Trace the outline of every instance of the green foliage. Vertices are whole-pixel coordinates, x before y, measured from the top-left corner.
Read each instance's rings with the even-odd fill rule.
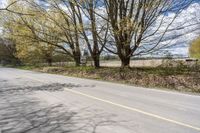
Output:
[[[13,41],[8,39],[0,39],[0,63],[3,65],[16,65],[20,64],[20,62],[18,58],[16,56],[16,49],[15,45]]]
[[[55,49],[55,47],[51,45],[47,45],[49,44],[45,42],[42,42],[36,39],[34,33],[30,28],[31,27],[34,25],[36,25],[34,21],[32,20],[36,19],[40,22],[46,21],[45,20],[45,18],[40,16],[41,15],[27,16],[21,18],[13,14],[6,14],[10,17],[9,18],[8,20],[4,22],[4,29],[7,29],[5,30],[10,31],[3,35],[12,40],[14,40],[16,48],[16,55],[22,62],[31,64],[42,63],[47,62],[50,66],[51,64],[53,59],[52,59]],[[47,38],[47,36],[40,34],[43,36]],[[30,8],[29,10],[27,10],[29,13]]]
[[[199,58],[200,60],[200,37],[197,38],[197,39],[193,41],[191,45],[189,51],[190,49],[189,53],[190,51],[190,56],[193,58]]]

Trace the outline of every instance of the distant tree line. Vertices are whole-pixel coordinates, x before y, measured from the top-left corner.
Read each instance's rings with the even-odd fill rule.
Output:
[[[2,39],[0,37],[0,63],[5,64],[19,64],[20,62],[20,60],[16,57],[15,53],[16,55],[16,51],[14,42],[12,40]]]

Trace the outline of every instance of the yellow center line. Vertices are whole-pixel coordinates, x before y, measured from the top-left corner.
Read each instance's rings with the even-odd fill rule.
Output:
[[[100,101],[106,103],[119,107],[125,109],[136,112],[149,116],[159,119],[172,123],[182,126],[193,129],[199,131],[200,131],[200,128],[198,127],[193,126],[185,123],[170,119],[154,114],[143,111],[142,110],[131,107],[116,103],[112,102],[108,100],[106,100],[90,95],[77,91],[71,89],[65,88],[65,90],[72,93],[81,95],[92,99]]]

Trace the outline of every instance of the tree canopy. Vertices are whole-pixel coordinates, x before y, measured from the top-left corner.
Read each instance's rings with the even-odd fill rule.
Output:
[[[192,0],[184,0],[177,2],[173,0],[169,1],[163,0],[99,0],[83,0],[79,1],[73,0],[50,0],[41,2],[37,0],[9,0],[8,6],[0,11],[9,11],[2,13],[3,17],[2,22],[6,37],[15,40],[18,57],[24,60],[25,57],[29,58],[30,56],[34,57],[36,55],[43,57],[48,61],[52,54],[56,52],[73,58],[77,67],[81,64],[81,59],[83,51],[87,50],[96,67],[100,67],[100,57],[103,52],[114,54],[118,56],[121,61],[121,66],[125,67],[129,66],[131,57],[152,52],[167,46],[169,44],[163,44],[164,37],[169,30],[173,30],[170,27],[181,11],[190,4]],[[170,18],[166,17],[165,12],[173,12]]]

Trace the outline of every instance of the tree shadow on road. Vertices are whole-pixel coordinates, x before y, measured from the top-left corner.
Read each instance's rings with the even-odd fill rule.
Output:
[[[88,107],[81,109],[75,110],[65,105],[60,104],[50,105],[33,97],[28,96],[35,91],[39,91],[44,90],[41,88],[45,88],[44,92],[45,91],[62,91],[64,87],[70,87],[66,84],[51,84],[47,85],[28,87],[21,87],[2,89],[0,91],[0,132],[5,133],[95,133],[99,127],[114,126],[118,123],[115,119],[116,115],[106,113],[101,111],[93,110]],[[70,85],[72,87],[78,87],[76,86]]]
[[[48,83],[44,84],[35,86],[11,86],[6,84],[7,82],[6,80],[4,81],[5,80],[1,81],[0,79],[0,93],[15,93],[19,92],[28,93],[36,91],[48,91],[52,92],[59,91],[64,91],[64,88],[73,89],[71,88],[86,87],[96,87],[93,85],[82,85],[78,84],[66,83],[68,84],[64,83],[65,84],[58,83],[54,83],[46,84]]]
[[[10,87],[12,86],[4,87],[6,86],[2,87],[1,86],[0,93],[6,93],[10,92],[8,93],[24,92],[42,91],[62,91],[65,89],[63,88],[68,88],[81,87],[80,85],[70,84],[64,84],[56,83],[52,83],[50,84],[46,84],[35,86],[14,86]]]

